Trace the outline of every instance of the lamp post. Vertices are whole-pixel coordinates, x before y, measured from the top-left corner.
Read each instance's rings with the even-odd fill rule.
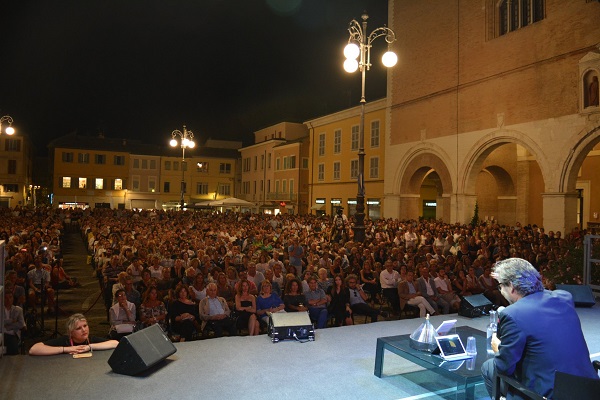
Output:
[[[179,144],[182,150],[182,163],[181,167],[182,171],[181,190],[180,204],[180,208],[182,212],[185,204],[184,200],[185,188],[184,172],[185,172],[184,166],[185,164],[185,151],[187,147],[191,149],[195,147],[195,142],[193,141],[194,135],[192,131],[187,129],[185,125],[183,127],[183,132],[179,130],[174,130],[171,134],[172,138],[169,144],[173,147],[175,147]],[[179,136],[180,139],[178,143],[177,138]]]
[[[33,200],[33,204],[34,208],[37,206],[36,195],[36,190],[41,189],[41,186],[37,185],[31,185],[30,183],[29,187],[32,195]]]
[[[364,211],[365,190],[364,183],[364,160],[365,156],[364,145],[364,128],[365,106],[366,102],[365,95],[365,89],[366,71],[370,69],[371,65],[371,52],[372,42],[379,37],[385,37],[388,46],[395,41],[395,33],[389,28],[384,26],[377,28],[367,35],[367,23],[368,15],[365,13],[361,16],[362,24],[355,20],[351,21],[348,28],[349,34],[348,44],[344,49],[344,53],[346,60],[344,63],[344,68],[347,72],[352,73],[360,69],[362,79],[360,104],[361,106],[360,114],[358,164],[358,190],[356,202],[355,222],[354,231],[354,241],[360,242],[364,242],[365,238]],[[397,61],[397,55],[388,49],[382,58],[382,63],[387,67],[393,67]]]
[[[7,121],[9,126],[5,129],[5,133],[8,135],[12,135],[15,133],[15,129],[12,127],[13,119],[11,116],[6,115],[1,117],[0,118],[0,135],[2,132],[2,123]]]

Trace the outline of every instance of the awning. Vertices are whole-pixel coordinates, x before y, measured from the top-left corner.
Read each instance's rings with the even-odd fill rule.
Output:
[[[313,206],[312,205],[311,210],[323,210],[325,206],[324,204],[318,204]]]

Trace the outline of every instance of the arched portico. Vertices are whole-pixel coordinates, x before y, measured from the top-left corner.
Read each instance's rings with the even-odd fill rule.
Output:
[[[465,158],[460,170],[462,174],[459,180],[459,192],[457,196],[457,214],[460,221],[467,222],[471,219],[477,198],[476,188],[477,180],[483,170],[493,176],[498,189],[497,202],[497,214],[494,219],[503,224],[513,224],[518,221],[530,222],[530,199],[538,193],[530,193],[531,163],[535,163],[543,181],[543,186],[538,190],[542,196],[541,202],[545,211],[546,201],[543,193],[553,192],[550,188],[549,179],[556,170],[553,171],[542,148],[529,136],[515,130],[502,129],[488,133],[474,144]],[[501,147],[510,144],[516,144],[516,168],[512,173],[514,178],[500,165],[485,165],[486,161],[490,155]]]
[[[491,219],[502,224],[514,224],[517,220],[517,195],[515,183],[511,175],[504,166],[491,164],[484,167],[479,174],[478,179],[477,199],[479,207],[479,215],[481,219]]]
[[[578,174],[582,165],[589,153],[600,141],[600,123],[596,117],[596,121],[583,129],[579,133],[570,140],[565,148],[566,153],[560,166],[557,186],[558,190],[554,193],[546,193],[544,197],[544,209],[554,210],[554,212],[545,213],[544,217],[548,222],[549,229],[560,230],[566,233],[570,231],[573,227],[577,226],[577,196],[576,187],[578,178]]]
[[[441,148],[432,145],[426,147],[420,146],[409,151],[404,163],[398,169],[394,183],[393,191],[397,198],[398,214],[400,219],[418,219],[419,215],[419,206],[421,185],[427,176],[437,175],[435,181],[435,185],[437,189],[437,217],[449,222],[452,218],[451,196],[453,188],[452,176],[447,166],[450,159]]]

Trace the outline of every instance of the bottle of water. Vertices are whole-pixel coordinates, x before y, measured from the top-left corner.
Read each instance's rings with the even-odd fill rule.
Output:
[[[489,326],[488,324],[487,331],[487,353],[490,354],[494,354],[494,350],[492,348],[491,343],[493,335],[496,334],[497,330],[497,315],[496,311],[492,310],[489,313],[490,319]]]

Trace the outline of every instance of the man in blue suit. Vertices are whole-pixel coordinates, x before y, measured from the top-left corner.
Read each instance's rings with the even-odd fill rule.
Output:
[[[509,376],[513,376],[528,388],[544,396],[552,398],[556,370],[575,375],[593,378],[598,378],[590,360],[589,351],[582,332],[580,322],[570,293],[560,290],[552,291],[544,290],[540,275],[530,263],[523,259],[512,258],[496,263],[493,276],[499,283],[499,289],[510,305],[499,313],[498,335],[491,340],[496,356],[483,364],[482,373],[486,387],[491,396],[495,371]]]

